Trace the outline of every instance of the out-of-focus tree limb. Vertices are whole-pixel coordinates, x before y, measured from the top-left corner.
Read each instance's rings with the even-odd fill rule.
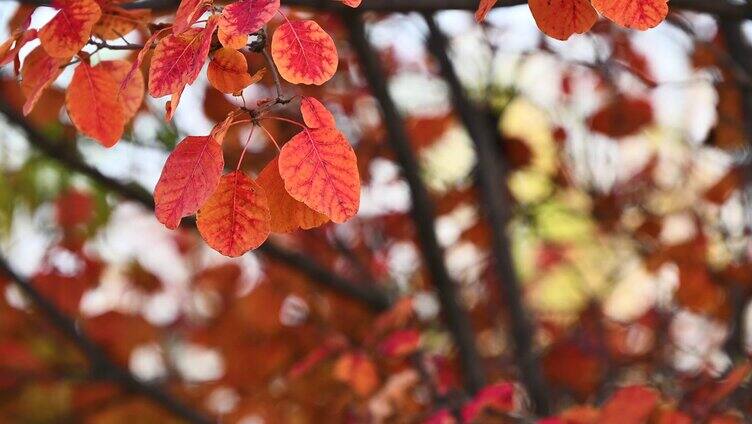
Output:
[[[414,222],[424,261],[437,292],[448,328],[458,349],[466,390],[472,394],[484,385],[484,373],[476,347],[474,333],[467,314],[459,303],[455,283],[449,275],[445,265],[443,252],[436,238],[434,220],[434,205],[420,176],[418,163],[412,148],[401,117],[387,89],[387,83],[376,53],[368,41],[359,10],[343,12],[342,18],[349,31],[351,43],[357,55],[371,92],[380,105],[387,133],[387,141],[394,153],[410,189],[412,205],[410,213]]]
[[[57,330],[74,343],[90,363],[93,377],[115,383],[126,391],[141,394],[171,413],[187,422],[195,424],[208,424],[213,421],[185,404],[158,386],[146,383],[139,380],[127,370],[112,362],[101,348],[88,337],[80,327],[40,293],[36,289],[30,281],[22,277],[12,270],[4,257],[0,255],[0,276],[4,276],[14,283],[31,301],[38,312]]]
[[[542,416],[549,415],[548,394],[537,357],[533,350],[533,329],[523,303],[523,298],[513,264],[509,242],[506,231],[511,212],[505,176],[507,166],[502,157],[496,154],[494,147],[497,143],[493,128],[488,123],[483,112],[476,107],[467,97],[447,54],[447,40],[435,22],[431,14],[424,14],[429,29],[428,44],[429,50],[437,61],[442,75],[449,85],[454,108],[468,131],[476,149],[478,161],[478,179],[484,211],[489,225],[492,230],[492,251],[493,265],[497,273],[497,281],[508,311],[511,330],[511,339],[515,346],[515,359],[520,372],[520,380],[524,384],[534,403],[536,413]]]

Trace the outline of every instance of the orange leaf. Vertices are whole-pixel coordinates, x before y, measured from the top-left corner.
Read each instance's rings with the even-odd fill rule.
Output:
[[[313,209],[330,217],[334,222],[341,223],[355,215],[359,207],[360,195],[360,182],[355,153],[343,135],[335,128],[317,128],[300,132],[282,147],[279,157],[279,171],[288,192],[293,198],[304,203]]]
[[[379,344],[379,351],[387,357],[402,357],[414,353],[419,348],[420,342],[420,335],[419,330],[411,329],[394,332]]]
[[[182,0],[179,5],[174,19],[172,30],[173,34],[180,34],[192,26],[198,19],[211,5],[211,1],[205,0]]]
[[[484,20],[486,16],[495,5],[498,0],[480,0],[479,5],[475,13],[475,18],[476,22],[480,23]]]
[[[24,115],[28,115],[32,110],[39,99],[43,91],[52,84],[62,71],[61,66],[67,61],[64,59],[50,57],[41,46],[37,46],[25,59],[21,71],[22,80],[21,83],[21,89],[26,98],[23,108]]]
[[[362,0],[340,0],[342,3],[348,6],[353,8],[357,8],[361,4]]]
[[[102,11],[100,19],[92,28],[92,33],[98,37],[105,40],[115,40],[129,33],[139,27],[145,27],[149,19],[151,14],[149,10],[127,10],[117,5],[108,3],[108,4],[101,5]]]
[[[224,47],[231,47],[239,48],[244,45],[248,35],[259,31],[274,15],[280,7],[280,0],[239,0],[224,7],[219,23],[220,31],[227,40],[237,40],[242,38],[243,44],[239,47],[237,47],[238,40],[230,46],[223,43]]]
[[[288,194],[284,187],[284,183],[279,173],[278,158],[275,158],[268,163],[258,176],[257,183],[263,188],[267,198],[271,215],[271,231],[282,233],[294,231],[300,228],[305,229],[315,228],[328,221],[328,217],[315,211],[303,203],[296,200]]]
[[[461,411],[463,422],[474,422],[484,411],[489,409],[504,413],[512,411],[514,407],[515,389],[511,383],[498,383],[482,388],[475,396],[475,397],[464,406]]]
[[[376,389],[379,383],[379,379],[378,372],[375,365],[369,356],[364,353],[346,353],[341,356],[334,365],[333,373],[335,378],[340,381],[349,384],[354,392],[362,397],[366,397]]]
[[[596,11],[591,5],[589,0],[530,0],[528,3],[531,11],[540,30],[549,36],[561,40],[566,40],[574,33],[580,34],[586,32],[594,25],[598,18]]]
[[[248,65],[245,56],[240,52],[236,50],[225,48],[220,48],[214,55],[209,63],[207,71],[207,77],[212,86],[223,93],[235,93],[241,91],[252,83],[252,79],[248,72]]]
[[[34,28],[30,30],[15,31],[9,39],[0,46],[0,67],[15,60],[18,58],[18,54],[21,48],[28,42],[37,38],[37,32]]]
[[[79,131],[96,140],[106,147],[112,147],[121,138],[125,125],[125,116],[121,105],[117,98],[118,86],[116,80],[106,67],[100,66],[91,67],[88,63],[83,62],[76,67],[66,94],[66,106],[71,120]]]
[[[662,22],[666,17],[668,13],[668,7],[667,0],[592,0],[592,6],[607,18],[620,25],[629,28],[641,30],[645,30],[656,26]]]
[[[154,97],[161,97],[178,91],[188,84],[192,83],[197,77],[208,54],[213,33],[217,26],[217,20],[210,18],[205,28],[191,28],[180,34],[172,34],[162,39],[155,50],[151,63],[149,74],[149,94]]]
[[[181,86],[179,90],[171,94],[171,98],[165,105],[165,110],[166,112],[165,117],[166,121],[170,121],[172,119],[177,108],[185,86]]]
[[[39,37],[42,45],[50,56],[61,58],[68,58],[77,53],[87,42],[91,34],[92,28],[101,16],[101,9],[95,0],[56,0],[52,5],[60,9],[56,16],[39,30]]]
[[[228,34],[220,27],[218,30],[218,38],[223,47],[232,49],[237,50],[244,48],[247,44],[248,36],[247,34]]]
[[[155,213],[158,220],[168,228],[173,229],[177,228],[182,218],[195,213],[214,192],[219,182],[224,164],[221,147],[212,137],[206,136],[199,137],[189,136],[179,143],[169,156],[166,162],[154,191]]]
[[[270,231],[270,214],[265,195],[257,183],[240,171],[235,172],[222,176],[216,190],[198,212],[197,219],[197,225],[200,233],[209,246],[226,256],[235,257],[242,255],[249,250],[257,248],[266,240]]]
[[[302,20],[285,23],[279,26],[272,36],[271,52],[272,56],[281,76],[286,80],[294,84],[298,83],[320,85],[329,80],[337,70],[338,62],[338,54],[333,40],[316,22],[309,20]]]
[[[133,76],[122,89],[119,88],[128,75],[131,68],[130,62],[123,60],[116,60],[114,61],[104,61],[99,63],[98,67],[102,67],[109,72],[111,76],[115,79],[119,91],[118,102],[121,106],[126,123],[135,116],[142,103],[145,89],[143,76],[140,72]]]
[[[331,127],[335,127],[335,119],[331,113],[323,104],[313,97],[303,97],[301,100],[301,104],[300,108],[303,119],[306,125],[310,128]]]

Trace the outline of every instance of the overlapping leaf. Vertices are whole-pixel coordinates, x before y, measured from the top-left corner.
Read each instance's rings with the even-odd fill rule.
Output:
[[[90,66],[87,62],[83,62],[76,67],[66,94],[66,106],[71,120],[79,131],[96,140],[106,147],[111,147],[119,140],[122,135],[126,121],[122,106],[117,100],[118,83],[108,69],[103,66]]]
[[[574,34],[580,34],[589,30],[597,20],[598,16],[595,10],[591,5],[589,0],[530,0],[528,4],[538,26],[544,33],[556,39],[565,40]]]
[[[114,3],[108,2],[100,2],[101,12],[101,16],[92,29],[92,33],[98,37],[105,40],[113,40],[118,39],[123,36],[140,27],[145,27],[151,15],[150,10],[128,10],[121,7]]]
[[[155,50],[151,63],[149,74],[149,93],[154,97],[160,97],[177,92],[186,85],[192,83],[197,77],[207,56],[211,42],[212,35],[217,26],[217,19],[210,18],[205,28],[191,28],[179,34],[172,34],[162,39]]]
[[[26,98],[23,108],[24,115],[28,115],[32,110],[44,90],[52,84],[62,71],[61,67],[66,61],[65,59],[50,57],[41,46],[37,46],[25,59],[21,71],[22,78],[21,85],[22,91]]]
[[[316,211],[326,215],[335,222],[340,223],[346,221],[357,213],[360,200],[360,182],[355,153],[343,135],[335,128],[317,128],[300,132],[284,145],[279,156],[279,171],[288,193],[295,199],[304,203]]]
[[[616,23],[625,27],[640,30],[645,30],[655,27],[665,19],[668,13],[668,5],[667,0],[592,0],[593,7],[606,17]]]
[[[318,227],[329,220],[326,216],[315,211],[303,203],[291,197],[285,189],[283,181],[279,173],[278,158],[275,158],[267,164],[258,176],[257,183],[263,188],[266,195],[271,216],[270,227],[273,232],[285,233],[301,229],[308,229]]]
[[[56,0],[52,5],[60,10],[55,17],[39,30],[39,37],[42,45],[50,56],[61,58],[67,58],[73,56],[87,43],[94,25],[99,19],[101,15],[101,10],[96,0]]]
[[[285,23],[278,27],[272,38],[271,50],[272,56],[281,76],[286,80],[295,84],[308,84],[321,85],[330,79],[337,70],[338,62],[338,56],[335,45],[332,39],[316,22],[309,20],[302,20]]]
[[[174,34],[179,34],[183,32],[193,25],[198,19],[211,5],[211,1],[207,0],[182,0],[176,12],[176,13],[172,29]]]
[[[242,39],[244,45],[248,35],[258,31],[270,20],[280,7],[280,0],[240,0],[226,6],[223,10],[219,23],[220,31],[226,39]],[[230,46],[223,43],[226,47],[235,47],[239,42],[231,43],[234,45]]]
[[[239,256],[250,250],[259,247],[266,239],[270,231],[270,213],[263,190],[257,183],[240,171],[235,171],[222,177],[215,191],[198,212],[197,219],[197,225],[200,233],[209,246],[226,256],[235,257]]]
[[[331,127],[335,127],[335,121],[334,117],[328,109],[320,102],[316,98],[306,96],[301,99],[301,104],[300,108],[303,119],[306,125],[310,128]]]
[[[108,61],[100,62],[99,67],[103,67],[115,80],[119,91],[118,98],[118,102],[121,106],[126,123],[135,116],[143,101],[145,86],[143,75],[139,72],[135,73],[127,82],[126,79],[132,66],[130,62],[123,60],[116,60],[114,61]],[[123,82],[127,83],[123,86]]]
[[[222,48],[215,52],[208,66],[207,73],[207,78],[214,88],[224,93],[235,93],[240,91],[249,85],[254,82],[251,76],[248,72],[248,64],[244,55],[240,52],[236,50],[226,48]]]
[[[475,13],[475,18],[478,23],[484,20],[486,16],[495,5],[498,0],[480,0],[479,5]]]
[[[168,157],[154,192],[155,212],[158,220],[168,228],[173,229],[177,227],[183,217],[196,213],[201,206],[211,195],[215,190],[219,182],[224,164],[223,156],[220,145],[211,136],[187,137],[181,142],[177,146]]]

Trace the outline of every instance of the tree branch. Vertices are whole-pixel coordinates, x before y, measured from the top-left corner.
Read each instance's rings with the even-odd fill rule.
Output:
[[[8,118],[10,122],[23,129],[27,134],[29,143],[49,157],[58,161],[72,170],[90,178],[104,187],[126,199],[134,201],[149,209],[154,209],[154,203],[151,194],[138,185],[132,184],[126,184],[107,176],[85,163],[71,146],[55,142],[42,134],[37,130],[22,116],[5,102],[0,100],[0,112]],[[371,286],[369,282],[357,283],[346,279],[331,272],[309,258],[299,253],[290,251],[267,240],[257,251],[304,274],[312,280],[322,286],[359,301],[376,311],[387,309],[391,302],[389,298],[383,291]],[[185,219],[186,225],[195,226],[195,220]]]
[[[364,0],[357,10],[364,11],[393,12],[406,12],[417,11],[430,12],[442,10],[475,10],[478,6],[478,0]],[[670,0],[669,5],[675,11],[681,10],[707,13],[730,18],[752,18],[752,13],[742,4],[733,3],[727,0]],[[350,9],[337,0],[280,0],[284,6],[289,6],[309,8],[321,11],[342,12]],[[176,8],[179,3],[179,0],[139,0],[122,5],[128,9],[150,9],[155,10]],[[497,8],[516,6],[526,4],[527,0],[499,0],[495,6]],[[38,4],[44,2],[37,0],[21,0],[26,4]]]
[[[536,412],[540,415],[547,415],[550,411],[547,391],[536,355],[533,351],[533,340],[534,330],[527,316],[512,259],[506,229],[511,213],[508,202],[504,197],[508,197],[505,177],[507,165],[493,148],[497,142],[491,127],[484,118],[485,114],[481,111],[467,98],[447,53],[447,40],[429,13],[424,15],[429,29],[428,48],[437,60],[444,78],[449,83],[454,107],[459,114],[474,143],[478,160],[478,177],[483,203],[487,207],[486,216],[492,232],[492,253],[501,292],[508,306],[512,337],[515,344],[515,355],[522,381],[533,400]]]
[[[213,421],[183,403],[160,387],[148,384],[139,380],[128,371],[110,360],[102,349],[97,345],[68,317],[34,288],[30,281],[23,278],[12,270],[4,257],[0,254],[0,273],[5,275],[16,284],[25,295],[30,299],[40,312],[56,329],[73,342],[76,346],[90,362],[94,376],[118,384],[126,390],[143,395],[171,413],[193,424],[208,424]]]
[[[377,56],[367,39],[359,10],[342,12],[342,18],[350,34],[350,40],[357,54],[364,73],[374,96],[380,104],[388,136],[387,141],[395,154],[411,192],[412,205],[410,213],[416,228],[418,239],[422,248],[423,258],[436,288],[449,330],[458,349],[466,390],[472,394],[484,385],[484,374],[476,348],[473,330],[467,315],[458,302],[454,283],[449,275],[444,262],[443,252],[437,241],[435,232],[433,203],[419,175],[419,165],[413,152],[400,115],[387,90],[387,84]]]

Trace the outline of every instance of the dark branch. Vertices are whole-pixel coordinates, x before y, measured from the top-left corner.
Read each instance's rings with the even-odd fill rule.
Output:
[[[198,424],[208,424],[213,421],[187,406],[160,387],[145,383],[137,379],[128,371],[110,360],[104,352],[75,323],[35,289],[31,282],[21,277],[12,270],[4,257],[0,255],[0,273],[11,279],[33,303],[41,315],[66,337],[71,340],[89,361],[92,369],[92,373],[95,377],[111,381],[128,391],[143,395],[175,415],[191,423]]]
[[[13,123],[24,130],[28,135],[27,140],[35,147],[51,158],[55,159],[70,169],[90,178],[108,190],[126,199],[134,201],[149,209],[154,209],[154,204],[152,196],[140,186],[123,183],[107,176],[84,162],[78,155],[72,146],[56,142],[43,135],[16,111],[4,102],[0,100],[0,112],[4,115]],[[257,250],[270,258],[297,270],[322,286],[362,302],[374,310],[378,311],[386,309],[391,304],[388,296],[369,282],[356,283],[336,275],[302,254],[290,251],[268,240]],[[195,221],[186,218],[185,224],[195,226]]]
[[[536,412],[543,416],[549,413],[548,397],[538,361],[533,349],[533,327],[530,323],[523,304],[522,297],[513,264],[506,229],[511,213],[511,208],[505,198],[506,190],[505,177],[507,165],[496,153],[494,147],[497,143],[495,135],[484,114],[468,99],[446,52],[448,42],[429,13],[425,17],[430,31],[428,41],[429,50],[437,60],[444,78],[449,83],[454,107],[460,116],[474,143],[478,159],[478,176],[483,204],[487,206],[486,215],[492,234],[492,252],[501,292],[508,307],[512,337],[515,344],[515,358],[520,370],[521,381],[526,387],[534,403]]]
[[[467,315],[459,303],[454,283],[450,277],[444,263],[443,252],[436,239],[434,221],[434,208],[433,203],[421,179],[417,160],[413,152],[400,115],[387,90],[387,84],[377,56],[367,39],[359,12],[351,11],[342,13],[342,18],[350,33],[350,40],[357,53],[367,81],[374,96],[380,104],[388,136],[387,141],[394,152],[410,189],[412,202],[411,215],[416,227],[418,239],[422,248],[423,258],[437,291],[447,325],[458,348],[466,389],[472,394],[484,385],[484,374],[476,348],[473,330]]]

